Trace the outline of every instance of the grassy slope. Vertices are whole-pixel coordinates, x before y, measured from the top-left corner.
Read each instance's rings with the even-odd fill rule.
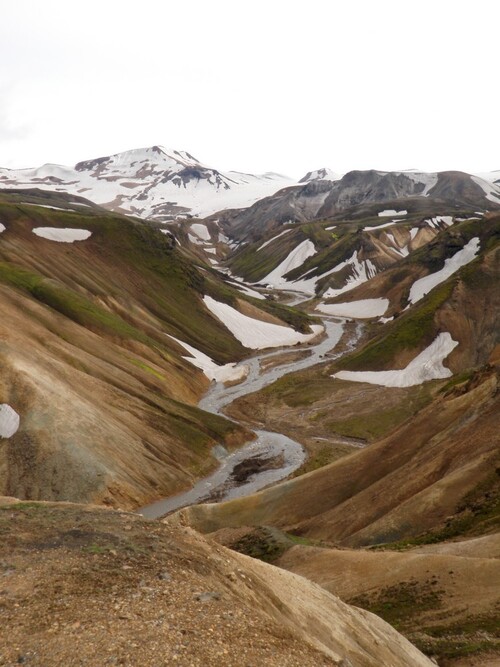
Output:
[[[214,463],[207,455],[214,443],[224,441],[230,446],[242,441],[245,431],[224,419],[205,414],[192,405],[206,386],[206,381],[192,365],[179,358],[183,351],[165,335],[166,331],[198,347],[221,363],[242,358],[246,351],[200,303],[204,292],[233,303],[242,295],[196,269],[163,234],[121,216],[91,210],[75,213],[14,204],[4,194],[0,206],[0,219],[7,229],[0,236],[0,282],[3,304],[3,330],[4,334],[2,400],[32,411],[32,401],[24,398],[28,391],[39,391],[39,399],[43,401],[43,390],[32,386],[13,363],[31,363],[33,382],[39,372],[55,379],[47,390],[57,387],[62,401],[63,385],[76,399],[95,393],[92,422],[92,458],[82,466],[82,479],[72,485],[69,479],[49,481],[55,475],[43,466],[27,471],[15,443],[28,436],[33,439],[34,460],[43,455],[44,444],[57,451],[53,469],[63,478],[65,466],[74,474],[78,466],[68,463],[63,443],[72,428],[69,415],[62,417],[50,410],[47,418],[56,420],[50,436],[44,436],[24,419],[25,430],[10,441],[9,454],[3,451],[1,464],[11,471],[4,479],[8,492],[37,497],[101,498],[126,504],[173,490],[189,483],[190,477],[207,471]],[[92,230],[92,237],[83,243],[61,244],[38,238],[30,230],[36,226],[78,227]],[[307,316],[272,305],[271,310],[285,315],[301,329],[307,328]],[[131,477],[117,443],[121,441],[139,469]],[[114,426],[118,413],[110,407],[118,400],[123,406],[130,400],[129,413]],[[61,387],[56,383],[55,367],[62,362],[64,379]],[[106,438],[106,447],[98,449],[102,438]],[[140,414],[139,425],[131,422]],[[84,443],[87,432],[79,440]]]

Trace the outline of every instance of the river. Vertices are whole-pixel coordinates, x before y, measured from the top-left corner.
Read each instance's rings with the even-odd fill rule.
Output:
[[[214,448],[213,453],[220,462],[219,468],[209,476],[200,480],[189,490],[160,500],[137,511],[147,518],[158,518],[183,507],[205,501],[226,500],[247,495],[285,478],[302,465],[306,456],[303,446],[283,434],[255,429],[256,439],[230,454],[220,444]],[[246,380],[237,385],[226,388],[223,383],[213,384],[199,403],[200,409],[220,415],[224,407],[236,399],[263,388],[288,373],[302,370],[327,359],[332,360],[353,349],[361,334],[362,325],[358,324],[348,346],[342,352],[336,353],[334,349],[340,340],[344,330],[345,318],[323,317],[325,332],[316,345],[307,345],[268,351],[245,360],[240,364],[250,366]],[[261,371],[261,361],[297,349],[311,350],[309,356],[290,363],[272,367],[264,372]],[[263,469],[251,474],[240,484],[235,481],[235,471],[252,462],[264,463]],[[266,468],[265,461],[271,466]]]

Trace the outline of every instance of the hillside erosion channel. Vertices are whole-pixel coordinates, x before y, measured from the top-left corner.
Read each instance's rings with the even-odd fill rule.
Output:
[[[138,510],[146,518],[159,518],[183,507],[204,502],[216,502],[248,495],[287,477],[303,464],[307,454],[302,445],[281,433],[259,430],[254,430],[256,438],[231,454],[220,444],[211,451],[220,463],[219,468],[212,474],[198,481],[191,489],[155,502]],[[283,365],[273,366],[269,361],[290,348],[268,351],[240,362],[250,367],[245,381],[228,388],[221,382],[212,385],[198,404],[201,409],[216,414],[222,414],[223,409],[236,399],[264,388],[286,374],[304,369],[324,361],[326,355],[329,361],[345,354],[354,348],[361,335],[362,325],[357,324],[348,343],[340,353],[334,351],[342,336],[346,320],[342,318],[323,317],[324,333],[316,345],[310,344],[302,348],[310,352],[308,356]]]

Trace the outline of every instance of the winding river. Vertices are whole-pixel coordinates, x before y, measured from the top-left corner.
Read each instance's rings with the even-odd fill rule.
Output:
[[[158,518],[183,507],[204,501],[225,500],[250,494],[285,478],[303,464],[306,454],[301,444],[289,438],[283,434],[260,430],[254,430],[257,437],[236,451],[229,454],[220,444],[213,448],[213,453],[220,462],[219,468],[209,476],[200,480],[189,490],[160,500],[137,511],[147,518]],[[354,347],[361,333],[361,325],[357,325],[354,334],[343,352],[335,353],[334,349],[343,335],[345,319],[323,317],[325,332],[318,344],[291,348],[282,348],[262,353],[240,363],[249,367],[249,372],[245,380],[237,385],[226,388],[222,382],[212,385],[200,402],[199,407],[204,410],[216,414],[221,414],[223,408],[236,399],[247,394],[254,392],[272,383],[287,373],[305,369],[326,359],[331,360],[337,358]],[[258,459],[279,462],[271,469],[263,469],[251,475],[241,484],[234,483],[234,471],[245,462]],[[265,371],[261,371],[261,361],[298,349],[311,351],[307,357],[285,364],[272,367]]]

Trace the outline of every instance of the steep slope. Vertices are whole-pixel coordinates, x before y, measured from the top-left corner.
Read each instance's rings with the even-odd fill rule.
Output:
[[[131,507],[184,488],[217,465],[210,453],[214,445],[223,442],[232,448],[252,436],[245,429],[196,409],[197,401],[208,385],[211,369],[232,370],[226,364],[240,360],[249,352],[202,300],[207,296],[234,309],[251,307],[253,316],[244,321],[259,328],[269,315],[209,272],[198,270],[172,238],[133,220],[86,207],[76,212],[51,207],[17,203],[4,196],[0,205],[0,297],[2,305],[0,363],[0,403],[10,407],[20,418],[19,429],[0,441],[1,492],[28,498],[90,500]],[[283,316],[307,332],[307,317],[264,301],[281,330],[292,336],[300,335],[277,318]],[[212,365],[204,375],[190,359],[182,342],[210,357]],[[85,232],[85,240],[66,242],[79,230]]]
[[[0,655],[6,664],[26,662],[49,667],[73,663],[76,654],[80,665],[124,663],[146,666],[160,664],[199,665],[213,666],[245,664],[298,667],[336,666],[369,667],[382,664],[397,667],[433,665],[430,661],[387,624],[368,612],[351,607],[307,580],[215,545],[189,529],[143,520],[136,515],[75,505],[23,503],[0,501],[0,529],[5,538],[1,545],[3,629],[0,640]]]
[[[107,209],[118,212],[132,214],[145,219],[166,220],[178,217],[208,215],[220,209],[248,206],[258,199],[271,194],[293,181],[272,172],[259,176],[234,172],[223,173],[203,164],[187,152],[166,149],[158,145],[80,162],[73,167],[48,164],[36,169],[9,170],[0,168],[0,188],[28,188],[33,187],[84,196]]]

